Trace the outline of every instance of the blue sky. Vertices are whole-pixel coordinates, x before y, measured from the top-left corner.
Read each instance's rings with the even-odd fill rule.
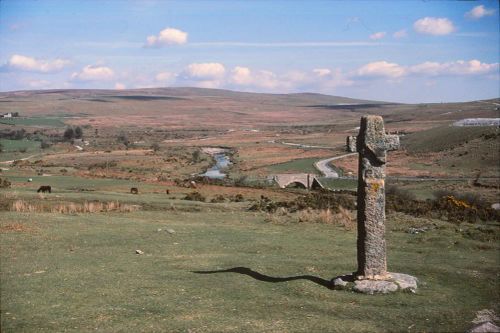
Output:
[[[27,1],[1,0],[0,7],[0,91],[65,88],[89,88],[124,89],[148,87],[191,86],[274,93],[311,92],[370,99],[404,102],[426,102],[461,101],[499,97],[499,9],[497,1],[211,1]]]

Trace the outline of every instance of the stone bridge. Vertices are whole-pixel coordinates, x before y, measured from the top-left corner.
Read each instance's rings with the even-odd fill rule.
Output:
[[[306,189],[324,188],[315,174],[301,173],[297,174],[277,174],[272,177],[273,181],[277,183],[280,188],[285,188],[290,185],[295,184]]]

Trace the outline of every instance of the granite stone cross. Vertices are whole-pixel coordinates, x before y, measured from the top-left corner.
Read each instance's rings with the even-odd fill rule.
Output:
[[[385,134],[383,119],[379,116],[368,115],[361,118],[360,130],[358,136],[351,136],[347,138],[347,147],[350,152],[359,152],[358,181],[357,212],[358,235],[357,248],[358,269],[355,274],[358,279],[385,280],[391,277],[387,272],[385,230],[385,168],[387,151],[399,149],[399,137],[395,135],[389,135]]]

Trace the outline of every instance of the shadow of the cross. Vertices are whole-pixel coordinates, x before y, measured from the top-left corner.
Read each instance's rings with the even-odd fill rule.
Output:
[[[297,280],[307,280],[322,286],[329,289],[334,289],[333,280],[327,280],[316,276],[308,275],[303,275],[287,277],[274,277],[262,274],[251,269],[246,267],[235,267],[229,269],[206,271],[192,271],[193,273],[200,274],[230,273],[236,273],[246,275],[260,281],[275,283],[292,281]]]

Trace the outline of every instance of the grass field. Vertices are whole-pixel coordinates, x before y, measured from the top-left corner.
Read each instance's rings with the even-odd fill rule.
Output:
[[[170,211],[71,215],[0,212],[2,255],[1,323],[3,332],[62,331],[91,331],[112,332],[121,331],[262,332],[283,332],[464,331],[469,327],[476,311],[494,306],[499,293],[496,284],[498,244],[470,240],[455,231],[455,226],[438,221],[440,228],[426,234],[412,235],[403,232],[409,226],[432,222],[395,216],[389,218],[389,265],[391,270],[416,275],[422,283],[417,294],[397,294],[386,296],[370,296],[328,289],[329,280],[334,276],[351,272],[355,267],[355,233],[333,225],[290,223],[283,225],[266,223],[262,213],[250,213],[235,209],[214,212],[197,203],[188,203],[203,212]],[[144,255],[135,255],[137,249],[144,251]]]
[[[318,161],[318,158],[306,158],[302,159],[298,159],[283,163],[267,166],[267,169],[274,173],[294,173],[292,172],[301,173],[306,173],[319,174],[319,171],[314,167],[314,163]]]
[[[361,113],[383,114],[388,130],[413,133],[402,137],[403,148],[388,155],[387,184],[397,186],[393,193],[409,191],[421,200],[430,199],[437,190],[480,196],[487,206],[500,201],[493,176],[498,176],[498,130],[490,128],[454,128],[445,125],[465,117],[496,117],[492,103],[473,103],[414,105],[383,105],[351,111],[333,104],[357,102],[343,98],[312,94],[272,95],[189,88],[165,88],[128,91],[74,90],[16,94],[0,93],[4,112],[22,107],[24,118],[13,119],[17,127],[0,124],[7,137],[13,128],[26,130],[26,136],[48,138],[54,146],[40,151],[38,142],[2,140],[1,162],[35,155],[28,161],[2,165],[1,178],[11,182],[11,188],[0,188],[0,323],[2,332],[261,332],[465,332],[478,311],[489,308],[499,313],[500,233],[499,222],[448,223],[446,214],[421,214],[416,216],[441,216],[441,220],[411,217],[402,213],[387,212],[388,270],[411,274],[420,279],[418,292],[371,296],[331,289],[330,280],[338,275],[351,273],[356,268],[356,231],[352,198],[344,193],[329,198],[344,206],[326,210],[312,209],[325,197],[308,195],[308,190],[271,188],[266,180],[274,173],[319,173],[312,164],[321,159],[342,154],[346,135],[355,135]],[[220,186],[194,177],[212,164],[209,157],[195,158],[201,147],[230,147],[233,165],[228,170],[230,180]],[[90,143],[81,151],[68,142],[62,142],[65,120],[70,125],[82,127],[85,140]],[[329,188],[355,190],[356,179],[322,179]],[[358,169],[357,155],[333,161],[335,165],[355,175]],[[308,149],[278,143],[282,141],[332,146],[338,149]],[[51,185],[52,193],[36,193],[40,185]],[[449,180],[413,181],[423,177],[454,178]],[[427,231],[412,235],[409,228],[423,228]],[[485,181],[475,185],[473,179],[480,174]],[[138,195],[130,194],[131,187],[138,187]]]
[[[464,144],[471,140],[478,138],[482,135],[498,133],[498,129],[494,127],[466,127],[444,126],[440,126],[427,130],[414,133],[403,137],[402,140],[402,144],[409,152],[437,152],[449,149],[451,149]]]
[[[17,159],[32,155],[40,152],[40,142],[31,140],[18,140],[0,139],[0,143],[2,146],[3,152],[0,153],[0,161],[7,161]]]
[[[61,119],[57,117],[32,117],[26,118],[22,117],[16,118],[1,118],[0,121],[1,124],[11,125],[26,126],[49,127],[64,127],[65,125]]]
[[[323,185],[327,188],[335,190],[356,190],[357,188],[357,180],[355,179],[341,179],[329,178],[321,177],[320,180]]]

